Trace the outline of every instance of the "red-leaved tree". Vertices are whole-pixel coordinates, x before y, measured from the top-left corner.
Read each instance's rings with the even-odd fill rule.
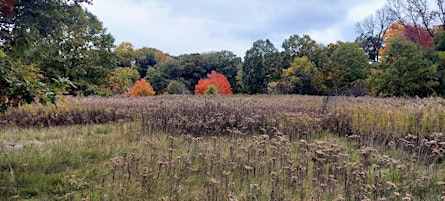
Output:
[[[426,49],[431,49],[433,46],[433,38],[425,28],[411,25],[406,25],[405,28],[404,36],[409,40],[420,45]]]
[[[155,95],[155,92],[150,84],[151,83],[146,82],[146,80],[144,79],[139,80],[141,81],[137,81],[131,89],[130,93],[130,97],[136,97],[147,96],[151,96]]]
[[[211,73],[207,75],[208,79],[200,79],[195,87],[195,94],[198,95],[203,95],[206,89],[207,90],[208,89],[210,85],[214,85],[218,90],[218,94],[233,94],[232,91],[230,84],[227,79],[224,75],[220,74],[213,70]]]

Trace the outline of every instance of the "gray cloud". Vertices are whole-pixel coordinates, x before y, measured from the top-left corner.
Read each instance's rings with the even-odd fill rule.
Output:
[[[267,38],[274,42],[276,47],[280,47],[283,40],[294,34],[308,34],[318,42],[325,43],[340,41],[350,41],[355,39],[353,25],[383,5],[385,0],[370,0],[365,2],[356,0],[341,0],[337,1],[327,0],[296,0],[292,1],[280,0],[220,0],[216,1],[200,0],[133,0],[129,1],[117,0],[94,0],[94,5],[87,8],[97,16],[115,37],[118,43],[125,41],[131,42],[137,47],[147,46],[156,48],[174,55],[196,52],[201,52],[224,49],[232,51],[242,57],[254,41]]]

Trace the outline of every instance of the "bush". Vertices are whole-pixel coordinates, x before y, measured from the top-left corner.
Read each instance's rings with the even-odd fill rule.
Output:
[[[200,95],[206,94],[205,93],[205,91],[209,89],[209,86],[213,85],[217,90],[219,94],[233,94],[231,89],[230,84],[225,76],[216,72],[217,71],[212,71],[211,74],[207,74],[208,79],[200,79],[195,87],[195,94]]]
[[[142,80],[136,81],[130,92],[130,97],[136,97],[147,96],[151,96],[155,95],[155,92],[150,84],[144,79],[140,79]]]
[[[209,87],[204,91],[204,95],[214,95],[218,94],[218,90],[216,86],[214,85],[209,85]]]
[[[168,84],[167,91],[168,94],[190,94],[190,92],[186,87],[184,83],[174,80]]]

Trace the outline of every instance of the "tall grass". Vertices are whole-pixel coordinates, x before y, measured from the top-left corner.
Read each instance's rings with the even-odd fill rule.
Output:
[[[71,200],[407,200],[443,200],[445,177],[443,170],[444,138],[442,132],[443,99],[387,99],[338,97],[330,100],[325,115],[321,111],[323,104],[323,97],[301,96],[212,96],[206,97],[184,96],[157,96],[148,98],[125,99],[72,98],[64,105],[46,107],[37,105],[28,106],[12,110],[0,117],[2,124],[0,132],[0,179],[0,199]]]
[[[190,135],[170,135],[162,132],[138,136],[141,128],[134,124],[114,124],[110,125],[36,129],[26,129],[18,132],[10,129],[2,130],[1,135],[5,142],[2,146],[0,160],[2,160],[0,185],[2,189],[0,196],[5,199],[26,198],[40,200],[231,200],[348,200],[378,199],[400,200],[404,198],[416,200],[438,200],[442,195],[444,175],[439,166],[428,169],[421,165],[416,165],[407,160],[394,158],[396,154],[376,148],[366,147],[357,148],[357,143],[325,133],[322,138],[305,141],[291,142],[288,136],[281,134],[271,137],[267,135],[242,136],[234,137],[226,136],[212,137],[208,136],[198,137]],[[29,136],[16,140],[9,135],[22,135]],[[36,134],[52,136],[35,140]]]

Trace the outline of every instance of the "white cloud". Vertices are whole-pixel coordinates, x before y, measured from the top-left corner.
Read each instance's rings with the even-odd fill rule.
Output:
[[[375,0],[371,1],[368,1],[358,5],[348,10],[348,15],[347,13],[348,18],[348,22],[356,23],[375,13],[378,9],[382,8],[385,4],[385,0]]]
[[[343,0],[339,2],[335,2],[328,0],[315,0],[311,1],[301,0],[292,1],[278,0],[274,1],[256,0],[227,0],[215,1],[193,0],[188,1],[176,0],[93,0],[94,5],[87,8],[92,12],[97,15],[115,38],[117,44],[121,42],[132,42],[137,49],[144,46],[156,48],[173,55],[198,52],[225,50],[232,51],[242,58],[246,51],[251,47],[253,42],[260,39],[270,39],[278,49],[283,40],[294,34],[308,34],[319,43],[326,43],[349,40],[354,40],[354,34],[353,25],[361,19],[374,12],[385,0],[374,0],[361,3],[355,0]]]
[[[331,43],[335,43],[340,40],[341,40],[342,36],[342,35],[341,27],[332,27],[322,30],[313,30],[308,33],[307,34],[313,39],[319,43],[327,44]]]

